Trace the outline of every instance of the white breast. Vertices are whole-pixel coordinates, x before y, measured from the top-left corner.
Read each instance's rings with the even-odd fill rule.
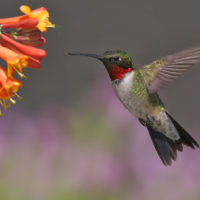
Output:
[[[119,82],[119,83],[116,84],[116,82],[113,82],[113,87],[117,96],[118,96],[120,100],[125,100],[127,96],[131,90],[133,85],[134,71],[132,71],[126,74],[125,75]]]
[[[143,103],[142,101],[138,101],[138,97],[131,92],[133,87],[134,81],[133,82],[134,76],[134,71],[128,73],[124,76],[122,80],[120,80],[117,84],[117,81],[113,82],[113,87],[115,92],[117,96],[125,107],[131,112],[134,116],[142,118],[144,112]]]

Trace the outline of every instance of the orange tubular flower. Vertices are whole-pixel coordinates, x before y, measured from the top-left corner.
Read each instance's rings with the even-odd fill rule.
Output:
[[[38,22],[38,20],[33,18],[29,18],[25,19],[27,18],[21,18],[24,20],[19,20],[19,22],[12,23],[2,24],[2,28],[28,28],[37,26]],[[0,20],[1,22],[1,18]]]
[[[39,59],[34,58],[30,56],[28,56],[24,54],[18,50],[17,49],[17,48],[8,43],[2,42],[1,42],[3,47],[5,47],[11,50],[15,53],[19,55],[17,56],[25,56],[27,58],[28,64],[27,63],[26,67],[30,67],[35,69],[39,69],[41,64]],[[12,75],[14,71],[14,67],[11,74],[10,72],[9,75]],[[19,74],[21,77],[25,77],[21,72],[21,75]],[[7,57],[8,59],[8,56]]]
[[[28,65],[28,56],[26,56],[18,54],[11,50],[5,47],[1,46],[0,47],[0,58],[1,58],[7,62],[8,68],[8,77],[11,77],[13,73],[14,69],[21,77],[25,77],[24,76],[22,73],[23,68],[27,67]]]
[[[16,102],[12,97],[19,97],[16,92],[22,85],[22,83],[14,78],[13,77],[14,72],[17,72],[20,76],[25,78],[25,75],[23,73],[23,69],[29,67],[37,69],[41,68],[40,67],[41,61],[46,55],[46,51],[42,49],[36,47],[44,45],[46,43],[46,39],[40,35],[41,33],[46,31],[48,27],[54,27],[56,26],[49,21],[49,14],[46,8],[42,7],[38,9],[32,10],[28,6],[24,5],[19,8],[25,15],[10,18],[0,19],[0,59],[4,60],[7,64],[7,71],[0,67],[0,105],[5,109]]]
[[[16,24],[20,23],[24,20],[26,20],[30,17],[26,15],[23,16],[21,16],[6,18],[0,19],[0,23],[2,26],[2,27],[6,25],[7,24],[11,24],[9,25],[13,24],[13,27],[15,23]]]
[[[4,34],[2,34],[0,35],[1,39],[1,42],[4,46],[4,44],[8,44],[12,46],[22,53],[35,58],[37,59],[41,59],[45,57],[46,55],[46,51],[42,49],[37,48],[27,45],[21,44],[16,41],[13,40],[9,37]]]
[[[27,45],[19,44],[18,42],[14,41],[10,38],[9,37],[4,35],[5,34],[1,34],[2,38],[1,43],[3,47],[6,47],[11,50],[15,53],[18,54],[19,57],[21,57],[25,56],[27,59],[28,63],[25,64],[23,68],[26,67],[30,67],[35,69],[39,69],[41,64],[40,65],[40,60],[46,55],[46,51],[32,47]],[[20,75],[20,76],[25,78],[25,77],[22,72],[22,68],[16,68],[15,67],[11,65],[9,66],[8,67],[8,74],[10,77],[13,73],[15,68],[16,72]],[[27,51],[30,50],[31,53],[29,54]],[[7,55],[7,59],[9,59],[9,55]],[[31,51],[32,49],[32,53]],[[26,55],[26,51],[27,53]],[[28,53],[29,55],[27,55]],[[0,56],[1,58],[1,54]]]
[[[11,98],[16,96],[19,97],[17,94],[18,89],[22,86],[22,84],[21,82],[17,80],[12,77],[8,77],[6,71],[2,68],[0,66],[0,102],[1,106],[5,109],[11,105],[11,103],[14,104],[17,102]],[[1,116],[1,111],[0,114]]]
[[[49,14],[46,8],[42,7],[34,10],[32,12],[30,7],[26,5],[24,5],[20,7],[20,10],[26,15],[21,16],[8,18],[0,19],[0,23],[3,29],[4,28],[17,28],[21,27],[25,28],[30,27],[36,27],[42,32],[43,32],[47,31],[47,27],[55,27],[55,25],[50,22],[49,19]]]
[[[34,18],[38,20],[39,22],[37,26],[38,29],[42,32],[43,32],[47,31],[47,27],[51,27],[53,28],[56,26],[50,22],[49,19],[49,14],[46,8],[42,7],[34,10],[32,12],[29,6],[24,5],[20,7],[20,9],[23,13],[27,15],[31,18]]]

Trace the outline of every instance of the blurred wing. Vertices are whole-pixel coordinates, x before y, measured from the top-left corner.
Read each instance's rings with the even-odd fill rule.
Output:
[[[196,64],[200,63],[200,47],[196,47],[198,48],[193,48],[188,50],[182,51],[173,55],[168,56],[155,61],[150,64],[143,67],[139,69],[140,73],[144,76],[144,81],[150,93],[154,93],[158,91],[159,89],[176,79],[180,76],[191,67]]]

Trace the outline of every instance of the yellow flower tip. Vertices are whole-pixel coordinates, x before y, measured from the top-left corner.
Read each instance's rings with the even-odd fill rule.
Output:
[[[30,7],[26,5],[22,5],[22,7],[21,5],[19,9],[22,10],[20,11],[27,15],[30,15],[31,13],[31,8]]]
[[[16,104],[16,100],[15,100],[11,98],[9,99],[12,104]]]
[[[21,101],[23,100],[23,97],[22,97],[15,92],[16,93],[14,93],[17,98]]]
[[[21,78],[25,79],[26,81],[28,78],[29,77],[24,74],[19,72],[18,72],[17,72]]]
[[[10,99],[0,99],[0,104],[5,110],[9,107],[11,106]]]
[[[23,56],[14,60],[9,60],[7,61],[8,69],[8,77],[11,77],[13,73],[14,69],[20,76],[21,77],[27,79],[27,78],[22,72],[23,68],[29,67],[28,66],[28,56]]]
[[[15,93],[20,89],[18,88],[22,86],[22,83],[20,82],[17,84],[16,85],[14,80],[12,83],[8,83],[4,85],[4,88],[7,94],[9,94],[8,97],[5,98],[10,98],[10,96],[15,96]]]
[[[12,92],[14,95],[15,97],[16,95],[16,93],[22,85],[23,84],[19,81],[16,80],[12,82]]]
[[[49,20],[49,15],[47,10],[41,10],[40,12],[42,13],[39,15],[35,15],[37,13],[34,13],[33,17],[34,15],[37,20],[38,18],[39,24],[38,22],[37,28],[42,32],[46,32],[47,30],[47,28],[55,28],[55,24],[52,24]]]
[[[56,25],[51,23],[51,26],[48,27],[55,28],[56,26]]]
[[[16,104],[16,100],[12,98],[17,97],[18,97],[17,93],[16,93],[22,85],[22,82],[19,81],[12,77],[8,77],[7,73],[4,69],[0,67],[0,81],[1,85],[0,90],[0,105],[5,109],[6,109],[12,105],[12,104]],[[1,116],[1,112],[0,110],[0,114]]]
[[[49,20],[49,14],[46,8],[42,7],[34,10],[32,11],[30,7],[26,5],[24,5],[20,6],[21,13],[22,12],[27,15],[31,18],[35,18],[39,21],[37,25],[37,28],[42,32],[48,31],[47,30],[47,28],[55,28],[55,24],[52,24]]]
[[[50,23],[52,22],[44,23],[42,22],[37,25],[38,29],[42,32],[46,32],[47,30],[47,28],[55,28],[55,24]]]
[[[12,66],[17,66],[20,70],[20,67],[23,67],[24,68],[28,66],[28,56],[23,56],[20,58],[18,58],[14,60],[8,60],[7,63]]]

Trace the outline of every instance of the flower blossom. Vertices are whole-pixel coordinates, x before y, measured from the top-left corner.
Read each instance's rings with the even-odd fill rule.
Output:
[[[1,66],[0,69],[0,105],[5,109],[11,105],[11,103],[14,104],[17,102],[11,97],[15,97],[16,96],[20,98],[21,97],[17,94],[18,88],[22,86],[22,83],[14,78],[12,77],[8,77],[6,72]],[[0,114],[1,116],[1,111]]]
[[[51,23],[48,19],[49,19],[49,14],[47,10],[43,7],[36,9],[32,11],[31,11],[30,7],[29,7],[25,5],[24,5],[20,7],[20,9],[22,12],[30,17],[30,19],[36,19],[38,20],[38,24],[37,25],[38,29],[42,32],[47,31],[47,27],[51,27],[54,28],[55,26],[55,25]]]
[[[20,30],[19,28],[16,32],[12,33],[12,37],[17,41],[23,44],[29,45],[31,46],[38,47],[44,45],[46,43],[46,39],[45,38],[41,36],[41,31],[39,29],[35,28],[23,29],[22,27]]]
[[[48,31],[47,30],[47,28],[50,27],[55,27],[55,25],[50,22],[49,19],[49,14],[46,8],[42,7],[34,10],[32,12],[30,7],[26,5],[22,5],[21,7],[20,5],[20,9],[25,15],[15,17],[0,19],[0,23],[3,29],[4,28],[20,28],[18,27],[26,28],[30,28],[36,26],[42,32]]]
[[[0,68],[0,105],[5,109],[16,102],[12,97],[16,97],[20,98],[20,96],[16,93],[22,85],[22,83],[14,78],[13,79],[13,74],[16,72],[20,77],[25,78],[27,77],[23,73],[23,69],[29,67],[36,69],[39,69],[41,65],[41,61],[46,55],[46,51],[42,49],[36,47],[43,46],[46,42],[46,38],[42,37],[41,33],[47,31],[47,27],[54,27],[56,26],[49,21],[49,14],[46,8],[42,7],[34,10],[31,10],[29,6],[23,5],[19,8],[24,14],[24,15],[13,17],[8,18],[0,19],[0,58],[5,61],[7,65],[7,69]]]

